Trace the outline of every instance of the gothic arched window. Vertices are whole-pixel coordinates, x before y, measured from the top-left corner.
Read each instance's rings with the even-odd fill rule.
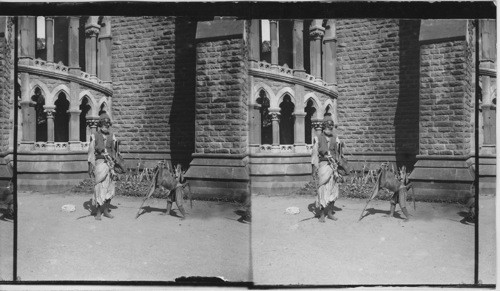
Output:
[[[328,105],[325,110],[324,115],[325,116],[329,115],[332,116],[333,116],[333,111],[331,105]]]
[[[272,144],[272,121],[271,116],[269,113],[270,101],[265,91],[261,90],[259,94],[259,96],[257,100],[257,103],[261,105],[260,111],[261,117],[261,144]]]
[[[81,110],[80,117],[80,141],[84,142],[87,141],[87,138],[89,135],[87,131],[87,120],[86,118],[91,109],[88,98],[86,97],[82,99],[82,102],[79,109]]]
[[[311,144],[312,142],[312,119],[315,114],[317,110],[314,106],[314,101],[310,99],[311,100],[308,100],[307,104],[304,110],[306,112],[305,121],[305,143],[307,144]]]
[[[36,142],[47,142],[47,119],[46,114],[44,111],[45,99],[39,87],[36,87],[34,94],[31,98],[32,101],[35,102],[34,106],[35,110],[36,128],[35,135],[36,133]]]
[[[54,104],[56,108],[55,107],[54,122],[54,142],[69,142],[69,113],[67,112],[70,104],[65,94],[62,91],[58,96],[57,100]]]
[[[294,129],[295,117],[293,114],[295,106],[291,100],[291,98],[288,94],[284,96],[283,100],[280,105],[280,127],[279,125],[280,131],[280,144],[294,144]]]

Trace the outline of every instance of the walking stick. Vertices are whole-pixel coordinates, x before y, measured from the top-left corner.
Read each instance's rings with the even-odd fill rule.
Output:
[[[378,175],[377,180],[374,187],[375,187],[373,193],[369,199],[368,200],[358,220],[358,223],[363,217],[363,215],[370,201],[375,198],[378,194],[380,186],[380,178],[382,174],[382,170],[381,173]]]
[[[145,198],[144,198],[142,203],[138,210],[138,211],[135,218],[137,219],[139,216],[143,206],[147,199],[149,199],[152,194],[154,193],[156,181],[157,180],[158,168],[151,182],[150,190],[149,191]]]
[[[414,207],[414,211],[416,211],[415,195],[414,193],[413,184],[411,188],[412,190],[412,194]]]

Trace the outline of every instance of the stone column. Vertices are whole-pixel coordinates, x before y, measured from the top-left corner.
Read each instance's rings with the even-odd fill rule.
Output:
[[[19,50],[19,61],[22,63],[26,59],[35,59],[36,39],[36,16],[19,16],[19,31],[20,35]]]
[[[79,149],[74,145],[76,144],[80,145],[80,116],[81,110],[78,108],[79,100],[80,84],[74,82],[70,82],[69,85],[70,92],[69,93],[69,97],[70,107],[68,111],[67,111],[70,116],[69,121],[69,136],[68,141],[70,150]]]
[[[87,121],[87,127],[90,131],[87,135],[94,134],[97,132],[97,129],[99,117],[95,116],[88,116],[86,117]]]
[[[22,142],[32,143],[36,141],[35,118],[36,118],[34,109],[32,105],[33,102],[24,100],[20,102],[22,117]]]
[[[108,17],[104,17],[101,27],[98,39],[99,43],[98,69],[98,78],[103,81],[105,85],[111,86],[111,38],[112,40],[111,31],[111,23]]]
[[[310,61],[311,73],[317,80],[321,80],[321,40],[324,34],[325,29],[322,25],[322,20],[313,20],[309,29],[310,33]]]
[[[79,62],[79,23],[80,17],[71,16],[69,17],[68,36],[68,41],[69,63],[69,72],[75,74],[79,75],[81,70]]]
[[[314,137],[319,135],[320,133],[321,135],[321,130],[322,120],[320,119],[312,119],[311,121],[312,127],[311,136],[312,134],[312,139],[313,141]]]
[[[273,147],[278,147],[280,143],[280,133],[279,122],[279,118],[280,112],[279,114],[279,109],[269,109],[269,113],[271,114],[272,120],[272,128],[273,144],[272,142]]]
[[[262,142],[261,134],[261,115],[260,111],[262,106],[259,104],[251,104],[249,109],[250,115],[250,138],[249,136],[250,142],[249,141],[250,147],[250,152],[253,153],[258,151],[259,146]]]
[[[70,115],[69,137],[69,149],[71,150],[75,150],[80,148],[80,118],[81,110],[74,108],[71,109],[67,111]]]
[[[294,130],[294,138],[295,152],[306,152],[305,135],[305,120],[306,112],[305,114],[303,107],[300,111],[298,108],[296,112],[294,112],[295,117]]]
[[[260,20],[258,19],[252,19],[254,20],[250,20],[250,26],[248,39],[249,43],[249,61],[252,62],[259,62],[260,60]]]
[[[250,107],[250,144],[261,144],[261,112],[260,114],[261,105],[259,104],[251,104]]]
[[[99,33],[99,26],[96,24],[88,23],[85,28],[86,41],[85,46],[85,51],[86,67],[85,69],[86,73],[90,74],[92,78],[97,78],[97,36]]]
[[[303,20],[294,20],[293,27],[293,61],[294,75],[300,76],[305,73],[304,66],[304,59],[303,36]]]
[[[336,52],[337,46],[336,31],[335,22],[333,19],[329,19],[326,26],[325,35],[323,41],[324,74],[323,79],[328,85],[329,87],[333,87],[337,83],[336,78]]]
[[[47,148],[53,149],[54,147],[54,118],[55,106],[49,106],[45,105],[44,108],[47,115]]]
[[[20,103],[22,116],[22,137],[21,141],[24,143],[31,143],[35,142],[36,138],[36,113],[31,100],[29,84],[30,80],[30,75],[27,73],[20,73],[20,81],[21,99]]]
[[[495,46],[496,40],[496,32],[495,21],[489,20],[481,20],[479,23],[481,45],[480,52],[480,70],[479,68],[482,98],[481,110],[482,108],[483,138],[481,150],[481,154],[496,154],[496,106],[493,102],[494,94],[494,85],[496,81],[496,66],[495,62],[496,56]]]
[[[270,32],[271,52],[271,64],[275,66],[279,65],[278,64],[278,51],[277,34],[277,30],[278,20],[270,20]]]
[[[47,62],[53,62],[54,60],[54,21],[53,17],[46,17],[45,20],[45,24],[46,44],[46,58]]]

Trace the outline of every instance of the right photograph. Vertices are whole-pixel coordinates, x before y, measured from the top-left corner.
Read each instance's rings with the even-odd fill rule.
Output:
[[[255,285],[409,285],[496,284],[495,200],[496,178],[496,19],[253,19],[248,26],[249,60],[249,171],[252,196],[252,216],[251,239],[253,280]]]

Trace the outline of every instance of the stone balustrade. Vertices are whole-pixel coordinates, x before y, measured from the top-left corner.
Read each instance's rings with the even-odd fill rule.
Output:
[[[304,73],[298,75],[297,72],[303,72],[300,70],[296,70],[283,66],[273,65],[264,61],[260,61],[258,62],[251,62],[250,69],[250,74],[252,75],[266,77],[270,79],[274,79],[281,80],[292,83],[298,82],[299,83],[314,90],[319,90],[332,96],[336,98],[337,96],[337,91],[336,84],[329,84],[323,80],[319,79],[312,75]]]
[[[41,76],[62,80],[75,82],[83,86],[100,92],[106,95],[112,95],[112,90],[110,86],[96,77],[88,73],[82,71],[75,75],[69,73],[69,67],[60,62],[58,63],[49,62],[41,59],[23,59],[19,61],[19,72],[22,73],[24,72]]]

